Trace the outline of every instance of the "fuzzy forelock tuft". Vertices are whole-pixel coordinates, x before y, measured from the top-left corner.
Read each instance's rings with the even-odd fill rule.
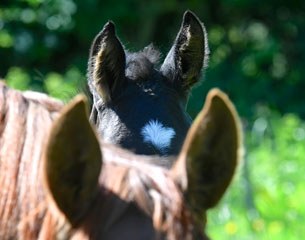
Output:
[[[150,44],[141,51],[134,53],[130,52],[126,52],[126,68],[125,73],[127,77],[133,80],[139,80],[147,78],[150,74],[153,69],[154,69],[154,65],[157,64],[160,58],[161,54],[159,50],[152,45],[154,44]]]

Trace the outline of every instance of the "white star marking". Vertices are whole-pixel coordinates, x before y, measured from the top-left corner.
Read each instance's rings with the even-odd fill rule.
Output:
[[[151,144],[163,153],[165,153],[169,146],[170,146],[172,138],[176,135],[176,134],[173,128],[165,127],[157,120],[151,120],[142,128],[141,133],[144,139],[144,142]]]

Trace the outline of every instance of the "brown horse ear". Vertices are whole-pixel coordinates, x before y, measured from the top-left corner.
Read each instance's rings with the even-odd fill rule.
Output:
[[[55,122],[51,130],[46,148],[45,169],[45,180],[50,194],[58,207],[72,224],[76,224],[85,213],[98,190],[98,180],[102,163],[102,157],[99,143],[95,134],[88,120],[87,107],[87,103],[84,96],[77,96],[73,101],[64,108]]]
[[[88,66],[88,83],[92,91],[98,94],[105,103],[108,103],[111,99],[115,92],[121,88],[124,81],[126,60],[125,52],[123,46],[120,41],[117,37],[115,31],[115,26],[111,21],[105,24],[102,30],[95,38],[91,46],[89,59]]]
[[[171,171],[177,183],[181,185],[182,190],[185,192],[188,203],[193,208],[195,213],[201,215],[209,208],[213,207],[221,198],[228,186],[234,174],[238,161],[241,144],[241,134],[239,118],[233,105],[225,94],[217,89],[213,89],[208,94],[204,108],[199,114],[192,125],[188,133],[181,152],[175,165]]]
[[[204,25],[200,21],[195,14],[190,11],[186,11],[184,14],[182,24],[179,32],[171,49],[165,59],[161,67],[161,71],[163,75],[167,77],[168,81],[173,83],[173,85],[180,89],[187,94],[190,88],[199,80],[201,71],[203,67],[207,65],[208,59],[209,50],[208,45],[207,34]]]

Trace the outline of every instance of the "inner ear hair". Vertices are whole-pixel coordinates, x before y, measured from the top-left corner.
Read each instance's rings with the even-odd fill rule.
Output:
[[[116,91],[121,88],[124,80],[126,61],[125,52],[123,46],[118,38],[115,33],[115,27],[112,22],[108,22],[104,27],[102,31],[98,34],[93,42],[90,52],[90,56],[88,66],[88,75],[89,85],[91,89],[101,96],[101,97],[105,103],[110,102]]]
[[[184,15],[184,20],[182,25],[180,34],[178,38],[177,45],[178,50],[177,59],[181,73],[182,82],[182,86],[186,91],[190,89],[199,79],[201,75],[203,69],[207,66],[208,62],[209,50],[206,30],[204,26],[197,17],[197,16],[190,12],[186,12]]]
[[[184,14],[182,24],[174,43],[172,47],[164,61],[161,67],[161,71],[173,85],[177,88],[182,90],[186,94],[188,94],[191,87],[200,79],[203,67],[207,66],[209,51],[208,45],[207,34],[204,25],[200,21],[196,15],[190,11],[186,11]]]

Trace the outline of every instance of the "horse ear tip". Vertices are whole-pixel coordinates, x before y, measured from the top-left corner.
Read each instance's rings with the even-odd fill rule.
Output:
[[[208,99],[212,100],[211,101],[219,99],[223,101],[227,101],[228,99],[227,93],[226,95],[222,90],[221,90],[218,88],[214,88],[210,90],[208,94]]]
[[[199,22],[198,18],[195,13],[190,10],[186,10],[184,13],[183,17],[183,21],[184,25],[187,25],[194,21],[197,22]]]
[[[82,94],[78,94],[80,95],[75,96],[67,105],[64,109],[62,115],[65,116],[75,116],[73,115],[78,114],[81,112],[87,112],[88,105],[88,101],[86,96]]]
[[[193,16],[194,16],[194,14],[191,10],[187,9],[184,13],[184,18],[189,18]]]
[[[86,107],[88,101],[86,96],[82,94],[80,94],[76,96],[75,95],[74,99],[73,99],[71,104],[75,105],[73,106]]]
[[[107,32],[113,34],[115,33],[115,25],[113,21],[109,20],[104,26],[102,32]]]

